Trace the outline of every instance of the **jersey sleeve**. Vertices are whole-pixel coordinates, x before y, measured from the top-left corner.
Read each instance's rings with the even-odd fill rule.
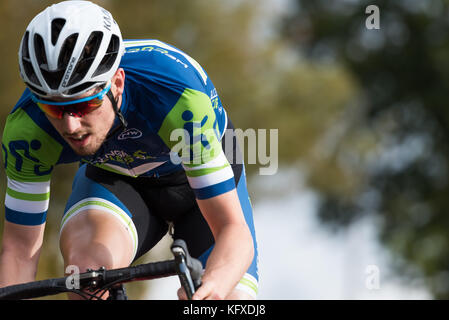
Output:
[[[7,186],[5,200],[5,217],[7,221],[22,225],[39,225],[45,222],[50,198],[50,179],[51,173],[62,151],[62,146],[37,125],[32,119],[22,108],[18,108],[8,116],[2,137],[2,148],[3,162],[7,177]]]
[[[235,188],[235,183],[232,169],[223,151],[220,141],[220,134],[216,117],[211,100],[207,94],[197,90],[186,88],[174,106],[166,116],[159,130],[159,135],[171,150],[171,162],[180,161],[185,170],[189,183],[198,199],[207,199],[227,192]]]

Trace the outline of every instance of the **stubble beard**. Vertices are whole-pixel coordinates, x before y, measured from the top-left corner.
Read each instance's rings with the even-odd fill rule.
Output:
[[[75,149],[72,145],[71,147],[72,149],[77,155],[82,156],[91,156],[95,155],[103,144],[106,139],[106,134],[103,135],[99,137],[92,134],[89,137],[90,141],[89,141],[88,145],[81,147]]]

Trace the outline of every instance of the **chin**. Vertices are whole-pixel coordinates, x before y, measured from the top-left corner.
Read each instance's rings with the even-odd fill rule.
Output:
[[[83,145],[82,146],[71,143],[69,140],[67,141],[72,149],[77,155],[82,156],[91,156],[95,154],[99,150],[102,145],[104,141],[104,139],[100,139],[93,137],[95,136],[90,136],[88,139],[87,144]]]
[[[93,155],[100,149],[101,145],[101,144],[97,146],[92,146],[78,147],[78,148],[73,146],[73,144],[71,147],[72,149],[77,155],[82,156],[91,156]]]
[[[84,149],[78,149],[72,148],[72,149],[77,155],[82,156],[91,156],[95,154],[98,149],[97,150],[93,150],[82,148]]]
[[[92,151],[78,150],[74,150],[77,155],[82,156],[92,156],[94,155],[96,151]]]

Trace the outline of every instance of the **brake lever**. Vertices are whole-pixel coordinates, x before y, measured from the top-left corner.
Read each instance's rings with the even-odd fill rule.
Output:
[[[172,253],[174,254],[175,258],[177,272],[180,279],[181,284],[185,290],[187,295],[188,299],[192,299],[192,297],[195,292],[201,284],[202,266],[201,262],[196,259],[191,257],[188,251],[186,243],[183,240],[179,239],[174,241],[171,247]]]

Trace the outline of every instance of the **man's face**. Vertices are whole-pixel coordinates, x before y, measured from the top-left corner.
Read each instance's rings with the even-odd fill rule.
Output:
[[[113,124],[115,118],[115,114],[111,102],[107,96],[104,96],[102,105],[98,108],[87,114],[82,117],[74,117],[65,112],[61,119],[54,118],[47,115],[48,119],[54,127],[77,154],[83,156],[93,155],[100,147],[105,140],[107,135]],[[78,99],[90,96],[95,93],[91,91],[87,93],[76,98]]]
[[[54,127],[64,139],[78,155],[87,156],[95,154],[99,149],[105,140],[115,120],[115,114],[110,98],[105,95],[101,106],[82,117],[74,117],[65,112],[61,119],[54,118],[46,115],[48,119]],[[111,86],[110,90],[117,101],[118,108],[120,108],[122,100],[122,95],[124,88],[125,73],[123,69],[119,67],[111,81]],[[93,89],[88,92],[75,98],[78,99],[91,96],[98,92],[98,89]]]

